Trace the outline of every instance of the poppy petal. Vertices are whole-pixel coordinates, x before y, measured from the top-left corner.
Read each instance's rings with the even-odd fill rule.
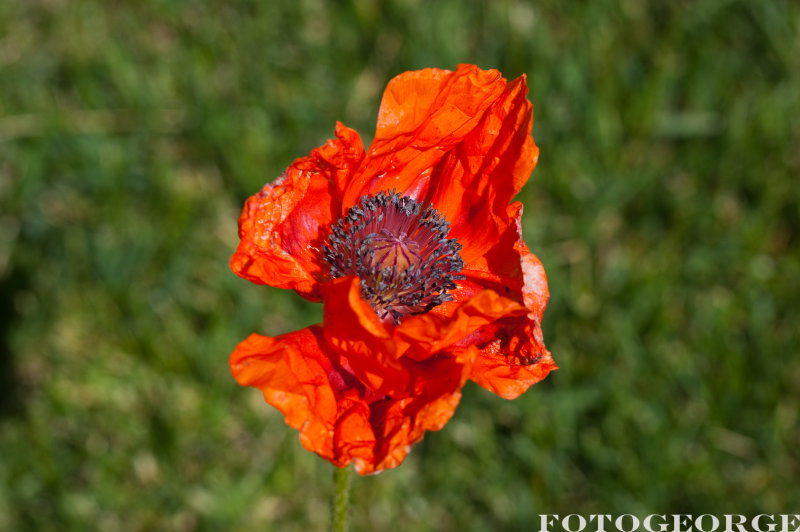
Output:
[[[432,172],[429,200],[449,221],[451,229],[449,237],[456,238],[463,247],[461,255],[467,267],[484,267],[485,254],[493,247],[512,221],[507,214],[507,205],[527,181],[538,159],[538,150],[530,134],[532,125],[532,106],[526,97],[527,87],[524,76],[508,84],[501,96],[495,101],[474,130],[439,162]]]
[[[367,302],[360,297],[360,286],[358,277],[343,277],[326,284],[324,290],[323,319],[325,338],[329,345],[344,358],[348,367],[359,380],[371,390],[379,394],[396,395],[404,394],[408,388],[411,376],[397,360],[398,347],[390,332],[390,325],[383,324]]]
[[[503,321],[493,324],[496,339],[484,345],[473,363],[470,379],[485,388],[506,399],[514,399],[526,391],[529,387],[545,378],[551,371],[557,369],[550,353],[541,340],[541,328],[537,322],[523,319]]]
[[[504,317],[522,315],[526,311],[523,306],[511,299],[501,296],[495,290],[482,290],[471,297],[448,314],[430,312],[408,318],[395,329],[395,337],[401,340],[408,346],[404,356],[417,360],[423,360],[455,344],[482,327]]]
[[[401,74],[389,83],[383,97],[375,139],[352,185],[342,198],[345,209],[363,196],[394,188],[420,201],[432,203],[451,224],[450,238],[457,238],[463,247],[462,257],[467,265],[480,262],[488,249],[494,244],[510,222],[504,213],[508,204],[526,182],[538,159],[538,150],[530,134],[532,125],[532,106],[528,100],[526,80],[523,76],[509,83],[495,70],[484,71],[473,65],[460,65],[455,72],[431,69]]]
[[[410,392],[397,398],[373,393],[367,389],[343,366],[338,363],[339,357],[325,343],[321,327],[314,326],[273,338],[254,334],[239,345],[231,356],[230,364],[233,375],[241,385],[259,388],[267,402],[283,412],[286,423],[300,432],[300,440],[303,446],[341,467],[353,462],[359,474],[371,473],[398,465],[408,453],[411,446],[422,438],[425,431],[441,429],[451,417],[460,398],[460,390],[469,374],[469,368],[475,353],[466,348],[449,357],[415,363],[414,380]]]
[[[352,394],[342,393],[346,376],[342,370],[334,366],[326,351],[320,328],[311,327],[273,338],[253,334],[237,346],[229,359],[233,375],[241,385],[259,388],[263,393],[265,400],[283,413],[287,424],[300,431],[300,441],[304,447],[341,466],[349,462],[352,456],[371,457],[375,439],[369,421],[369,409],[361,400],[353,400]]]
[[[257,283],[295,290],[308,299],[317,300],[321,297],[319,283],[328,277],[327,268],[321,261],[321,247],[332,222],[339,217],[341,192],[347,185],[364,154],[363,146],[357,133],[337,122],[335,139],[312,151],[310,155],[296,160],[279,179],[264,186],[260,192],[247,200],[239,220],[240,242],[230,262],[231,268],[237,275]]]
[[[344,208],[348,208],[362,196],[393,189],[401,190],[407,195],[421,199],[428,193],[432,169],[445,154],[459,144],[476,126],[486,111],[503,92],[506,82],[497,70],[482,70],[473,65],[460,65],[455,72],[438,69],[428,69],[400,74],[389,82],[382,99],[375,138],[359,172],[359,178],[343,197]]]
[[[372,421],[377,437],[375,448],[375,456],[380,460],[372,463],[359,459],[355,460],[356,470],[361,474],[365,474],[399,465],[410,450],[411,446],[422,439],[426,431],[434,431],[442,429],[452,416],[461,398],[461,390],[469,374],[469,369],[476,352],[474,346],[440,357],[434,357],[422,362],[408,361],[408,369],[414,376],[410,392],[400,397],[386,396],[385,400],[372,403]]]
[[[396,395],[407,392],[410,384],[409,371],[405,365],[408,359],[421,362],[443,351],[484,326],[504,317],[521,316],[527,311],[523,305],[492,290],[483,290],[473,295],[447,314],[430,312],[406,318],[397,326],[381,320],[367,302],[361,298],[359,280],[355,276],[336,280],[327,284],[324,293],[324,324],[326,341],[347,361],[351,370],[364,384],[377,393]]]
[[[527,311],[525,316],[503,318],[484,328],[468,339],[481,347],[480,355],[476,358],[470,379],[505,398],[514,399],[557,367],[542,340],[541,321],[549,296],[547,281],[544,269],[538,258],[530,252],[521,235],[521,220],[522,208],[521,203],[515,202],[508,206],[508,215],[514,221],[486,259],[488,264],[493,266],[493,271],[467,270],[462,272],[466,276],[461,293],[454,294],[457,299],[472,297],[472,292],[480,289],[504,287],[508,291],[515,292]]]

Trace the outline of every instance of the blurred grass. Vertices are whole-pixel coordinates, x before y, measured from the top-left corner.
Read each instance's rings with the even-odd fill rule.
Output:
[[[253,391],[239,388],[228,373],[227,354],[251,332],[279,334],[320,320],[320,309],[291,293],[252,285],[231,275],[226,263],[236,243],[236,220],[244,199],[331,135],[338,119],[371,138],[382,88],[392,76],[405,70],[469,62],[500,69],[509,79],[527,72],[536,111],[534,134],[543,154],[524,192],[526,240],[546,265],[553,296],[544,321],[546,339],[561,369],[517,401],[507,402],[471,385],[447,428],[427,436],[399,469],[354,481],[354,529],[519,530],[537,525],[536,513],[795,513],[800,505],[800,340],[798,336],[800,233],[800,7],[790,1],[614,2],[311,1],[257,2],[144,0],[124,2],[33,0],[0,5],[0,530],[325,530],[332,475],[328,464],[300,448],[296,433]]]

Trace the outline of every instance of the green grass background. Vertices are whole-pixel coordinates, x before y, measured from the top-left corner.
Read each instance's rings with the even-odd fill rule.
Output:
[[[333,467],[300,447],[296,435],[254,390],[240,388],[229,374],[227,355],[248,333],[279,334],[319,321],[322,310],[292,293],[251,284],[232,275],[226,264],[237,242],[236,222],[243,200],[330,136],[338,119],[371,138],[383,86],[401,71],[470,63],[499,69],[510,79],[526,72],[535,108],[534,134],[541,159],[523,193],[525,238],[547,268],[552,298],[544,319],[545,339],[561,369],[513,403],[469,384],[454,419],[440,432],[428,434],[400,468],[353,481],[352,525],[357,530],[538,530],[538,513],[798,513],[800,507],[800,4],[788,0],[459,2],[442,0],[138,1],[0,1],[0,530],[325,530]]]

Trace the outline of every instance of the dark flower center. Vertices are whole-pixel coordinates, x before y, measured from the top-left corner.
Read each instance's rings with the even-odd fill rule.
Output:
[[[361,294],[382,320],[390,316],[396,325],[401,317],[423,313],[453,297],[446,291],[456,289],[456,280],[464,278],[458,274],[464,266],[459,253],[461,246],[456,239],[448,239],[449,224],[432,205],[423,206],[415,200],[392,191],[364,197],[333,225],[328,245],[323,246],[323,258],[330,266],[330,273],[335,278],[353,275],[360,277]]]

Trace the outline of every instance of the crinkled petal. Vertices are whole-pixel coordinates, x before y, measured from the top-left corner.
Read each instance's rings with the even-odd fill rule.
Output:
[[[430,312],[408,318],[395,329],[395,337],[408,346],[404,355],[415,360],[423,360],[453,345],[480,328],[501,318],[524,314],[525,308],[517,302],[501,295],[493,290],[482,290],[460,304],[450,315]]]
[[[542,340],[541,321],[549,296],[547,281],[543,266],[537,257],[530,252],[521,235],[521,204],[515,202],[508,206],[508,214],[514,221],[486,259],[492,270],[462,270],[466,278],[454,293],[456,299],[470,299],[482,289],[504,290],[509,296],[523,303],[526,311],[524,315],[502,318],[484,327],[469,337],[462,340],[459,344],[471,343],[480,347],[480,353],[476,359],[470,377],[473,381],[505,398],[514,399],[557,367]]]
[[[508,204],[527,181],[538,159],[538,150],[530,134],[532,125],[532,106],[526,97],[527,89],[523,76],[510,83],[486,113],[477,127],[439,162],[432,172],[430,193],[427,198],[449,221],[451,229],[449,237],[456,238],[463,247],[460,255],[468,267],[482,266],[486,255],[513,221],[507,214]]]
[[[506,82],[497,70],[482,70],[473,65],[460,65],[455,72],[437,69],[428,69],[400,74],[389,82],[382,99],[375,138],[352,186],[344,195],[344,208],[351,206],[363,195],[376,193],[382,190],[397,189],[407,195],[422,199],[430,188],[431,172],[440,159],[459,144],[478,124],[487,110],[503,92]]]
[[[396,396],[407,392],[411,376],[398,359],[397,353],[399,349],[391,331],[391,326],[381,321],[368,303],[360,297],[360,286],[358,277],[343,277],[325,285],[324,296],[323,320],[326,341],[343,357],[349,368],[363,384],[377,393]]]
[[[532,105],[527,99],[527,88],[524,75],[509,83],[495,70],[484,71],[473,65],[460,65],[455,72],[433,69],[405,73],[391,80],[384,94],[375,139],[350,189],[345,192],[343,207],[347,208],[363,195],[396,189],[425,203],[432,203],[451,224],[450,237],[457,238],[463,247],[462,256],[466,263],[479,263],[511,222],[506,215],[506,207],[526,182],[538,159],[538,150],[530,134],[532,125]]]
[[[413,369],[408,367],[410,361],[421,362],[438,354],[484,326],[501,318],[524,315],[526,310],[522,303],[500,295],[494,290],[485,290],[473,295],[448,314],[430,312],[406,318],[398,327],[380,319],[368,303],[361,298],[359,279],[355,277],[346,277],[329,282],[324,289],[324,324],[326,341],[347,361],[348,368],[368,387],[377,393],[396,395],[407,393],[412,385]]]
[[[254,334],[239,345],[231,356],[230,364],[233,375],[241,385],[259,388],[263,393],[265,400],[283,413],[287,424],[299,431],[302,445],[342,468],[353,461],[359,474],[371,473],[399,465],[414,443],[418,442],[427,430],[439,430],[451,417],[460,397],[460,390],[467,378],[475,353],[473,348],[457,351],[450,355],[414,364],[412,382],[408,393],[395,397],[375,393],[366,388],[340,362],[340,357],[326,345],[321,327],[314,326],[273,338]]]
[[[526,391],[529,387],[545,378],[553,370],[557,369],[551,355],[542,342],[541,329],[538,322],[519,318],[498,323],[492,325],[496,339],[484,344],[474,362],[470,379],[485,388],[506,399],[514,399]]]
[[[387,397],[383,403],[377,402],[373,404],[373,424],[376,434],[380,434],[375,447],[375,455],[382,458],[378,463],[372,463],[359,459],[354,460],[356,469],[360,474],[365,474],[399,465],[410,450],[411,446],[422,439],[426,431],[434,431],[442,429],[452,416],[460,400],[462,388],[468,376],[475,350],[470,347],[420,362],[406,361],[408,369],[413,376],[411,391],[402,397]]]
[[[241,385],[259,388],[267,402],[282,412],[288,425],[300,431],[300,440],[303,446],[339,466],[347,465],[356,456],[371,460],[375,439],[370,422],[370,409],[359,390],[348,387],[346,381],[351,378],[341,368],[334,365],[326,347],[319,327],[311,327],[273,338],[254,334],[237,346],[230,359],[231,372]]]
[[[328,270],[321,260],[321,248],[329,232],[330,224],[340,216],[342,191],[346,188],[364,154],[363,146],[357,133],[337,122],[335,139],[312,151],[310,156],[297,159],[276,182],[265,185],[261,191],[247,200],[239,220],[240,242],[230,262],[232,270],[242,277],[257,283],[295,290],[306,298],[317,300],[321,297],[319,283],[328,278]]]

